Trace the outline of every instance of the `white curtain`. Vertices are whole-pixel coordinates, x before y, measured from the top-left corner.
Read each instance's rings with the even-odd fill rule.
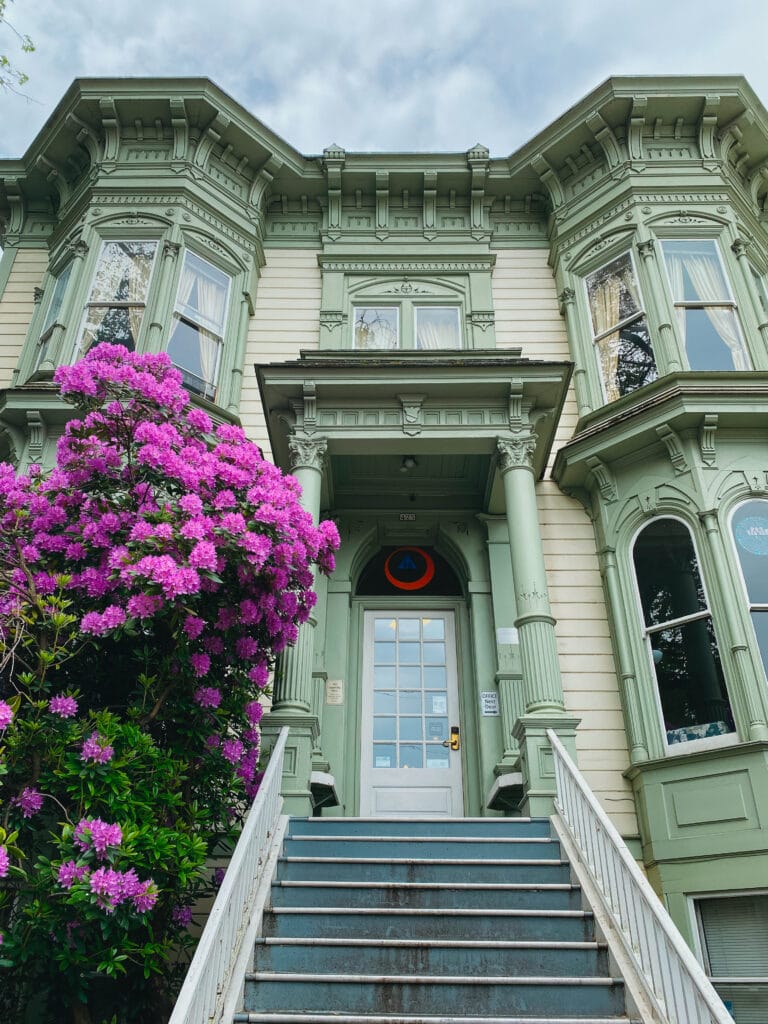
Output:
[[[223,334],[227,290],[219,283],[202,274],[197,277],[198,291],[198,308],[201,315],[205,320],[218,327],[219,333]],[[213,385],[216,368],[219,340],[215,335],[201,328],[198,333],[200,352],[201,375],[205,383]]]
[[[138,252],[130,256],[126,254],[127,301],[131,304],[128,309],[129,320],[131,332],[135,344],[137,340],[146,301],[150,275],[153,263],[154,251],[154,245],[149,252]]]
[[[428,314],[417,313],[417,349],[454,349],[460,347],[457,321],[453,319],[438,323],[428,320]]]
[[[606,275],[599,283],[589,288],[589,297],[595,335],[608,330],[620,320],[621,281],[617,274]],[[617,380],[619,352],[619,331],[614,331],[597,341],[607,399],[612,401],[620,397]]]
[[[676,252],[666,249],[665,255],[674,301],[684,302],[684,270],[688,274],[695,293],[695,299],[702,302],[704,310],[711,324],[730,352],[734,369],[740,370],[749,369],[749,363],[738,328],[734,312],[731,308],[721,305],[712,305],[708,303],[721,303],[728,300],[718,259],[714,252]],[[686,314],[688,309],[684,306],[676,306],[676,318],[681,339],[687,348]]]

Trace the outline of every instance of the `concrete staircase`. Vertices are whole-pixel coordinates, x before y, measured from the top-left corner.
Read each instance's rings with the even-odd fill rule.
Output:
[[[534,1020],[542,1024],[626,1024],[623,981],[609,976],[607,948],[595,940],[592,914],[586,908],[546,819],[375,820],[330,818],[291,820],[252,970],[246,977],[243,1009],[233,1019],[252,1024],[518,1024]]]

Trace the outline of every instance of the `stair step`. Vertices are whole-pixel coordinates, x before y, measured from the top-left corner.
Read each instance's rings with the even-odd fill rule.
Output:
[[[551,826],[547,818],[467,818],[461,819],[345,818],[292,818],[289,827],[289,836],[310,835],[404,837],[438,838],[443,837],[507,837],[551,838]]]
[[[566,860],[556,859],[517,858],[508,860],[492,859],[458,859],[450,860],[426,858],[348,857],[321,857],[290,856],[282,858],[278,866],[277,878],[281,880],[298,879],[313,881],[332,879],[339,881],[429,882],[448,883],[470,877],[477,883],[500,883],[569,882],[570,868]]]
[[[608,1015],[623,1013],[623,982],[613,978],[444,976],[376,975],[347,974],[341,975],[247,973],[244,1010],[256,1009],[255,1000],[260,1011],[288,1011],[321,1012],[332,1006],[336,1012],[357,1014],[386,1011],[410,1014],[429,1013],[437,1002],[485,1015],[534,1013],[539,1017],[560,1012],[566,1004],[572,1014]]]
[[[264,934],[268,937],[313,937],[414,938],[477,939],[569,941],[587,941],[593,939],[593,920],[591,912],[571,910],[493,910],[464,909],[460,910],[395,908],[387,909],[316,907],[275,907],[264,916]]]
[[[410,837],[331,835],[301,835],[285,839],[284,852],[286,856],[328,856],[331,849],[336,857],[361,857],[453,860],[458,859],[513,859],[522,858],[560,859],[560,845],[556,840],[546,837],[468,837],[448,836],[432,838]]]
[[[339,939],[257,939],[255,954],[255,968],[260,972],[288,973],[297,970],[312,972],[343,973],[352,964],[367,974],[483,975],[495,977],[514,974],[560,976],[607,974],[607,951],[605,946],[594,942],[504,942],[496,940],[477,941],[377,939]]]
[[[272,884],[272,906],[312,906],[446,908],[467,909],[471,908],[504,909],[580,909],[581,889],[569,883],[535,884],[440,883],[320,882],[300,880],[284,880]]]
[[[315,1013],[308,1015],[301,1013],[266,1013],[249,1011],[234,1014],[233,1019],[238,1024],[531,1024],[533,1019],[538,1024],[643,1024],[639,1020],[627,1018],[624,1014],[620,1016],[580,1017],[566,1016],[533,1017],[487,1016],[383,1015],[379,1014],[369,1015]]]

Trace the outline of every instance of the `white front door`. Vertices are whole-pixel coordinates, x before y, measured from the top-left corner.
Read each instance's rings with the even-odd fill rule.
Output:
[[[434,612],[400,611],[365,611],[362,710],[361,790],[360,815],[408,817],[463,815],[461,752],[450,748],[451,729],[459,728],[457,670],[454,613],[449,611]]]

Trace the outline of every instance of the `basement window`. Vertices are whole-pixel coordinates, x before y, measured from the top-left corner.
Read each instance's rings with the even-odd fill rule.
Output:
[[[751,893],[704,898],[695,900],[697,922],[705,969],[718,993],[737,1024],[765,1024],[768,1001],[768,893]]]

